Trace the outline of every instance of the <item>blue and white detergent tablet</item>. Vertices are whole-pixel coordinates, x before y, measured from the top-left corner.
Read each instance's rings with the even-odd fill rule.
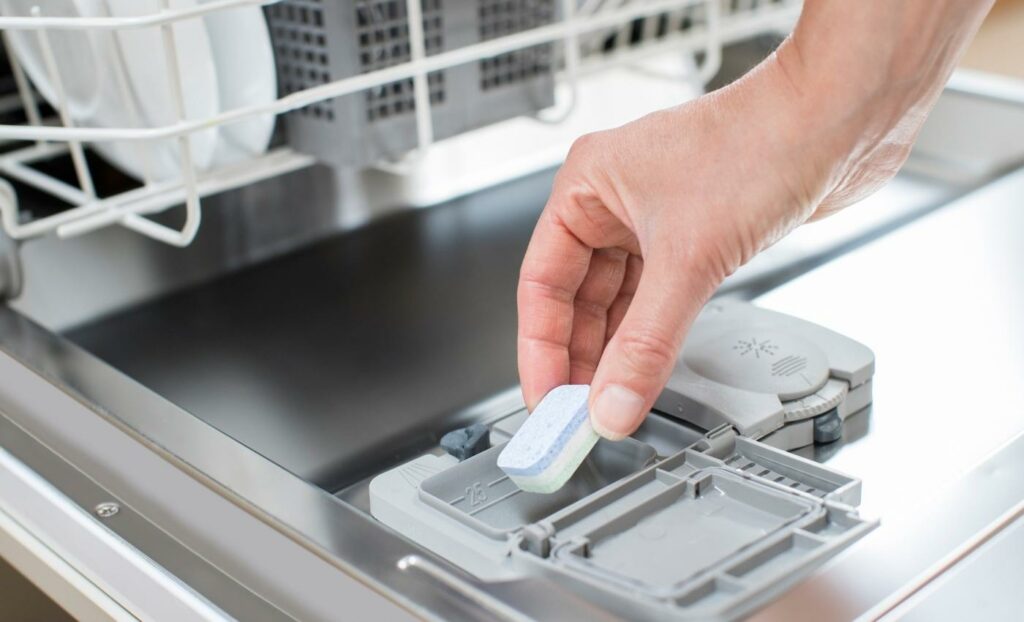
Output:
[[[559,490],[570,478],[600,438],[591,426],[587,406],[590,387],[586,385],[562,385],[550,391],[503,449],[497,460],[497,466],[510,477],[517,486],[524,491],[548,494]]]

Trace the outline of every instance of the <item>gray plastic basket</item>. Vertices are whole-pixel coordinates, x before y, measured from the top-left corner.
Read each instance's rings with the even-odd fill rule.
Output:
[[[287,94],[336,80],[388,67],[410,60],[410,43],[405,0],[288,0],[268,7],[266,11],[274,42],[281,93]],[[288,138],[291,146],[330,164],[362,166],[384,159],[395,159],[417,145],[413,80],[405,79],[357,93],[314,104],[286,115]],[[435,72],[428,76],[434,137],[439,139],[519,115],[529,114],[554,104],[553,45],[546,44]],[[430,55],[550,23],[555,18],[555,0],[421,0],[426,54]]]

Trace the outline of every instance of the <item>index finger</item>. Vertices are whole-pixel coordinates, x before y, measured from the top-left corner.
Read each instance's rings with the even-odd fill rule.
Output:
[[[577,292],[587,273],[593,250],[578,239],[554,213],[549,204],[541,215],[530,242],[521,268],[517,296],[519,322],[518,327],[518,367],[525,401],[530,411],[552,388],[569,382],[570,374],[569,348],[573,327],[573,302]]]

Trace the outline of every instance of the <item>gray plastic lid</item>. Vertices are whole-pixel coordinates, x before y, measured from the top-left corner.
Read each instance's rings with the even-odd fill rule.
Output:
[[[797,399],[812,394],[824,385],[830,376],[827,356],[815,344],[795,334],[767,328],[743,328],[715,333],[708,338],[688,342],[682,361],[698,374],[726,386],[753,392],[776,395],[783,401]]]
[[[708,304],[693,324],[675,368],[655,406],[656,410],[709,430],[723,423],[733,426],[744,436],[760,438],[778,430],[788,423],[817,416],[839,406],[850,392],[868,383],[874,371],[874,356],[870,350],[856,341],[810,322],[734,300],[717,300]]]

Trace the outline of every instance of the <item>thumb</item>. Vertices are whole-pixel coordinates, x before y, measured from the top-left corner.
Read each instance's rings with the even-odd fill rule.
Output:
[[[704,271],[692,268],[693,261],[678,258],[678,253],[668,250],[645,257],[643,272],[634,297],[620,325],[604,350],[592,381],[589,406],[592,426],[602,437],[618,441],[632,433],[642,422],[665,385],[673,369],[686,331],[718,283]]]

